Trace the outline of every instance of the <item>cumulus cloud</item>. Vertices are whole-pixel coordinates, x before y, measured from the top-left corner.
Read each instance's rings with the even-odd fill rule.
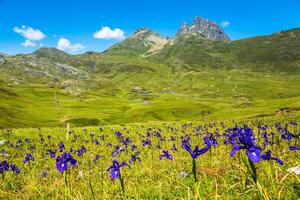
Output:
[[[221,21],[221,26],[224,28],[228,27],[230,24],[230,22],[228,21],[223,21],[222,23]]]
[[[34,47],[37,45],[35,43],[30,41],[31,40],[26,39],[25,42],[21,43],[22,46],[27,47]]]
[[[20,34],[20,35],[29,40],[34,41],[38,41],[44,39],[46,36],[43,32],[38,29],[34,29],[31,27],[23,25],[20,29],[19,27],[14,27],[13,31],[16,33]]]
[[[117,28],[113,30],[109,27],[105,26],[106,27],[102,27],[99,31],[95,32],[93,36],[95,37],[93,38],[100,39],[118,39],[120,40],[125,38],[124,34],[126,33],[122,30],[118,28]]]
[[[84,48],[84,46],[79,43],[73,44],[72,45],[71,41],[65,38],[60,38],[57,44],[57,48],[60,50],[65,51],[75,52],[79,50]]]

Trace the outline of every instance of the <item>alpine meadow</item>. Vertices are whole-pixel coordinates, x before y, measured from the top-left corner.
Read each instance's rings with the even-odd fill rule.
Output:
[[[201,1],[180,7],[176,2],[162,3],[160,8],[140,2],[101,3],[90,0],[85,2],[57,1],[42,3],[35,0],[22,3],[0,0],[0,19],[0,85],[0,199],[65,199],[69,200],[94,199],[143,199],[198,200],[207,199],[230,200],[237,199],[300,200],[300,29],[295,26],[288,28],[279,24],[289,24],[292,16],[300,26],[300,15],[289,12],[292,7],[269,4],[254,1],[253,5],[260,5],[265,11],[259,10],[253,14],[261,17],[276,16],[273,9],[285,18],[261,25],[258,19],[239,12],[212,9],[210,3]],[[170,16],[165,18],[155,12],[162,9]],[[243,31],[249,31],[252,26],[252,36],[242,35]],[[128,24],[140,24],[131,32]],[[94,23],[103,27],[97,31],[88,32],[95,29]],[[276,26],[277,31],[267,31],[269,26]],[[187,22],[176,21],[182,14]],[[149,15],[157,20],[148,23]],[[117,9],[114,15],[107,9]],[[57,20],[52,18],[55,9]],[[115,21],[121,12],[124,16]],[[295,9],[300,4],[293,1]],[[267,34],[260,34],[265,27]],[[249,26],[238,25],[248,22]],[[250,25],[255,20],[255,26]]]

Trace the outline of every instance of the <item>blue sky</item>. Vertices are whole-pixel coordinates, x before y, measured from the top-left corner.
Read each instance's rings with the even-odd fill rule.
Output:
[[[282,30],[300,27],[300,0],[280,0],[222,1],[216,0],[212,1],[192,0],[177,1],[159,0],[144,1],[140,0],[122,1],[114,0],[108,1],[84,0],[85,1],[76,0],[0,0],[0,52],[11,54],[24,53],[29,53],[43,46],[50,47],[58,47],[70,53],[79,53],[87,51],[102,51],[131,34],[139,27],[148,27],[160,33],[164,36],[174,36],[183,20],[190,24],[195,16],[201,16],[212,20],[219,24],[226,21],[230,23],[224,30],[234,40],[260,35],[270,34]],[[108,27],[102,30],[102,27]]]

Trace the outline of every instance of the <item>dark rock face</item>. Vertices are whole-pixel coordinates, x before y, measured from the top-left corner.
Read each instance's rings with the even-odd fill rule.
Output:
[[[205,39],[214,40],[230,40],[228,36],[226,34],[223,29],[214,22],[210,20],[202,18],[203,17],[195,17],[193,21],[193,22],[192,26],[188,27],[188,25],[184,22],[180,28],[176,36],[180,36],[193,33],[198,33],[202,35]]]

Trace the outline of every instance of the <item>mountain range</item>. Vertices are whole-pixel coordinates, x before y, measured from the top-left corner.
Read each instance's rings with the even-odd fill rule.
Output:
[[[2,116],[0,120],[0,127],[55,126],[70,123],[76,126],[92,125],[159,120],[195,120],[266,116],[278,115],[283,110],[287,110],[288,114],[296,114],[300,108],[300,91],[298,87],[300,80],[300,29],[281,31],[271,35],[255,37],[241,40],[231,41],[223,29],[214,22],[200,17],[195,17],[192,24],[183,23],[174,38],[165,38],[148,28],[140,28],[132,35],[103,52],[88,52],[77,55],[71,55],[54,48],[42,48],[30,54],[21,54],[13,56],[0,54],[0,111]]]

